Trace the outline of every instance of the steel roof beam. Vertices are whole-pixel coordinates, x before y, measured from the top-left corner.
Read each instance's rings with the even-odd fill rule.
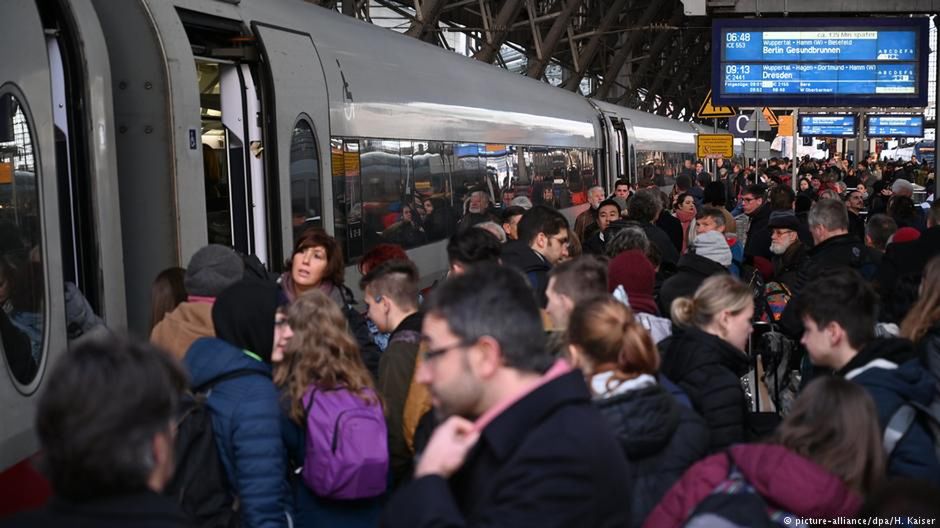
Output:
[[[438,22],[443,9],[446,4],[446,0],[414,0],[416,16],[413,20],[411,25],[405,33],[407,35],[428,42],[432,42],[435,35],[431,34],[438,29]]]
[[[567,0],[564,5],[559,15],[554,20],[548,34],[541,44],[541,52],[535,60],[529,62],[526,74],[529,77],[538,79],[543,76],[546,66],[548,65],[561,38],[569,27],[569,22],[576,11],[582,4],[584,0]],[[533,34],[533,39],[538,44],[537,35]]]
[[[492,63],[498,54],[499,50],[501,46],[508,36],[510,27],[512,23],[518,16],[525,3],[521,0],[506,0],[503,4],[498,13],[494,24],[488,28],[489,32],[489,36],[483,44],[480,50],[474,54],[473,58],[487,63]]]
[[[640,67],[635,74],[631,75],[631,79],[634,79],[638,82],[632,82],[632,86],[637,86],[639,81],[643,79],[649,70],[654,59],[658,59],[669,40],[674,34],[672,29],[663,29],[656,37],[651,46],[648,54],[650,59],[641,63]],[[671,27],[677,24],[683,19],[683,13],[680,5],[679,8],[674,9],[673,13],[668,23]],[[618,102],[623,101],[630,92],[618,98]]]
[[[597,94],[598,98],[605,98],[613,85],[613,81],[624,66],[629,55],[639,43],[643,32],[640,28],[649,25],[655,15],[659,13],[666,2],[650,1],[640,18],[634,26],[635,28],[629,35],[626,41],[618,50],[608,65],[603,78],[604,82],[599,88]]]
[[[648,89],[648,93],[656,95],[667,75],[670,75],[680,67],[682,62],[688,62],[679,60],[680,51],[684,48],[679,42],[676,42],[665,61],[662,68],[660,68],[652,84]],[[648,98],[644,106],[646,110],[652,110],[653,106],[653,102]]]
[[[606,11],[596,32],[590,39],[588,43],[581,51],[576,60],[573,60],[577,66],[572,76],[563,83],[562,87],[570,91],[574,91],[579,87],[582,80],[600,48],[603,39],[607,34],[613,24],[619,20],[623,10],[627,3],[627,0],[615,0],[608,10]]]

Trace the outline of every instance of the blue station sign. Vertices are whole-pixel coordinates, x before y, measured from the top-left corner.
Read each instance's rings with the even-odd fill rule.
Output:
[[[888,19],[741,19],[716,20],[713,24],[713,55],[712,86],[716,104],[735,106],[926,106],[927,95],[928,20],[924,18],[894,18]]]
[[[855,115],[834,115],[812,114],[799,115],[799,134],[802,136],[825,137],[854,137],[857,133],[857,120]]]
[[[869,137],[908,137],[919,138],[924,136],[924,117],[921,115],[870,115],[867,119],[866,135]]]

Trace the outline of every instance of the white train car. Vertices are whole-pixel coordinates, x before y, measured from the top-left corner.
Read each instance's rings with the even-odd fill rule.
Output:
[[[280,270],[290,254],[296,230],[319,224],[342,241],[351,276],[357,259],[377,242],[405,205],[419,208],[427,197],[459,218],[469,191],[482,188],[498,203],[507,191],[548,197],[571,216],[582,208],[590,185],[610,186],[619,177],[635,178],[647,165],[673,171],[694,153],[694,137],[686,124],[590,100],[297,0],[4,0],[0,5],[0,34],[17,45],[0,47],[0,273],[13,277],[29,321],[0,320],[0,397],[4,410],[0,439],[0,495],[11,501],[9,470],[38,449],[32,423],[45,372],[68,347],[65,282],[75,283],[110,327],[143,336],[149,332],[150,283],[163,268],[183,265],[206,242],[219,242],[258,256],[271,270]],[[410,243],[409,253],[426,275],[446,268],[443,236]],[[26,345],[16,345],[12,328],[28,328]]]

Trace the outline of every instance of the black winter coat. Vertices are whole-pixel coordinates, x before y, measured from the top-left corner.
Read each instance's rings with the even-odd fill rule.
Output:
[[[630,495],[630,469],[606,421],[591,404],[589,391],[579,371],[567,373],[540,386],[500,414],[482,430],[477,444],[470,450],[462,467],[448,480],[435,475],[414,479],[391,498],[384,512],[382,526],[396,528],[485,526],[489,528],[510,527],[537,527],[542,528],[582,526],[596,528],[627,526],[630,506],[622,498]]]
[[[816,245],[807,252],[807,257],[798,270],[795,283],[791,288],[794,297],[798,297],[800,292],[807,283],[811,281],[824,271],[842,267],[849,267],[859,272],[867,279],[872,279],[877,271],[878,256],[876,251],[865,246],[864,242],[858,240],[850,234],[843,234],[828,239]],[[803,334],[803,326],[799,316],[796,312],[797,303],[790,302],[784,312],[780,322],[782,330],[791,337],[797,339]]]
[[[594,404],[605,417],[616,435],[630,464],[633,489],[630,505],[631,520],[629,526],[640,527],[647,516],[670,488],[690,466],[707,455],[709,443],[707,427],[703,419],[691,409],[680,404],[660,385],[654,385],[606,398],[594,400]]]
[[[503,246],[501,256],[502,263],[507,266],[519,270],[526,277],[535,292],[541,307],[544,308],[547,304],[546,290],[548,282],[548,273],[551,268],[550,264],[524,241],[518,240],[507,243]]]
[[[754,257],[759,256],[771,260],[773,255],[770,251],[771,237],[771,231],[769,227],[769,223],[771,211],[769,203],[765,203],[752,215],[748,215],[750,220],[744,250],[745,263],[752,263]]]
[[[709,451],[715,452],[745,440],[747,405],[740,379],[749,370],[749,362],[745,354],[720,338],[693,327],[677,328],[677,332],[659,344],[663,352],[660,372],[678,385],[685,391],[697,412],[704,418],[709,430]]]
[[[784,254],[780,255],[775,255],[773,259],[774,273],[773,280],[784,284],[792,293],[796,284],[799,271],[807,257],[807,252],[806,248],[801,241],[797,240],[790,246]]]
[[[712,260],[690,252],[682,256],[679,261],[677,273],[665,280],[659,292],[659,303],[660,313],[669,315],[673,300],[680,297],[692,296],[705,279],[713,275],[724,273],[729,273],[728,269]]]
[[[680,220],[674,216],[665,212],[661,213],[655,224],[658,227],[666,233],[676,250],[677,251],[681,252],[683,240],[683,228]]]
[[[888,245],[880,266],[877,277],[880,290],[883,296],[892,292],[898,279],[909,274],[918,274],[922,273],[928,261],[933,257],[940,254],[940,226],[934,226],[924,232],[918,240],[900,244],[894,243]]]

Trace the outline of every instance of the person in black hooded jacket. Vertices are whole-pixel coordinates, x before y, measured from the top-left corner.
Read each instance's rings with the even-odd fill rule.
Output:
[[[572,313],[568,329],[571,359],[584,372],[592,391],[594,405],[603,414],[618,440],[630,465],[632,488],[630,495],[630,527],[640,527],[649,513],[669,489],[691,465],[706,455],[708,450],[708,430],[703,419],[691,409],[678,403],[657,380],[659,355],[648,332],[634,317],[631,309],[609,296],[601,296],[579,303]]]
[[[714,452],[745,439],[747,405],[740,379],[749,369],[749,361],[743,351],[751,331],[751,320],[754,310],[752,293],[746,284],[729,275],[717,275],[707,278],[692,297],[681,297],[673,303],[671,313],[675,329],[673,335],[659,344],[662,354],[661,372],[681,387],[689,397],[694,407],[704,418],[710,432],[709,451]]]

